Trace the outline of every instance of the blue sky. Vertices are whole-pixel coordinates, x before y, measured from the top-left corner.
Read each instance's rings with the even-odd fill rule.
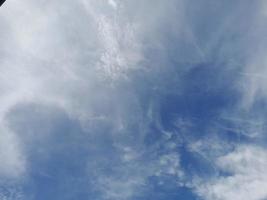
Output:
[[[263,0],[250,1],[246,0],[201,0],[197,1],[189,0],[59,0],[55,1],[39,0],[7,0],[0,10],[0,200],[144,200],[262,200],[267,198],[267,148],[266,144],[267,82],[266,37],[267,3]]]

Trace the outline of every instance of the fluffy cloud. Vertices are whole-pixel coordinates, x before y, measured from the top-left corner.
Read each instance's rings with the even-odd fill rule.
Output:
[[[254,146],[241,145],[238,148],[226,155],[218,158],[216,162],[217,167],[221,170],[222,174],[226,174],[214,178],[206,182],[198,183],[197,189],[197,193],[205,199],[209,200],[213,199],[214,200],[242,199],[259,200],[267,198],[267,193],[265,189],[267,186],[267,177],[265,172],[267,165],[267,153],[266,149],[260,147]]]

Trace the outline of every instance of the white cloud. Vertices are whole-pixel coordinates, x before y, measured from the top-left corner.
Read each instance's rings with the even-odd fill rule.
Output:
[[[255,146],[241,145],[237,149],[230,153],[225,155],[218,158],[216,162],[217,167],[223,172],[229,175],[215,177],[210,180],[205,180],[202,182],[198,182],[196,186],[196,190],[199,195],[205,199],[210,200],[227,200],[232,199],[241,200],[245,199],[254,200],[261,200],[267,198],[267,194],[266,190],[267,184],[266,167],[267,169],[267,153],[266,149],[259,147]]]
[[[178,0],[165,1],[157,0],[136,1],[104,0],[72,0],[44,1],[27,0],[23,2],[8,0],[0,13],[0,128],[0,176],[17,177],[25,175],[28,164],[27,155],[30,144],[20,138],[29,137],[43,138],[36,133],[29,135],[22,132],[14,132],[15,127],[6,127],[7,115],[19,104],[25,103],[58,107],[66,112],[71,119],[79,121],[84,132],[92,134],[87,138],[94,139],[94,133],[102,133],[101,137],[112,137],[110,141],[123,146],[112,149],[119,158],[112,164],[116,164],[117,175],[107,177],[104,172],[98,171],[95,186],[107,199],[130,199],[145,185],[148,176],[171,176],[179,180],[184,175],[181,170],[179,154],[175,151],[177,143],[166,141],[158,141],[166,144],[171,152],[156,156],[158,145],[146,149],[144,141],[150,125],[159,119],[157,107],[145,108],[142,99],[148,99],[144,94],[137,94],[136,83],[130,79],[133,72],[146,73],[144,85],[137,86],[151,89],[163,88],[165,93],[181,94],[178,88],[183,88],[183,82],[179,80],[173,84],[169,84],[169,77],[181,78],[196,63],[212,60],[216,49],[218,62],[225,60],[229,62],[225,70],[231,72],[233,63],[237,63],[237,68],[244,65],[237,79],[241,79],[234,87],[243,92],[243,105],[246,109],[258,98],[267,98],[265,73],[266,75],[265,40],[256,56],[254,51],[261,40],[256,37],[265,38],[265,18],[262,14],[246,21],[255,29],[249,29],[242,39],[234,42],[224,33],[246,33],[244,25],[235,26],[244,15],[243,6],[230,12],[226,7],[219,15],[220,20],[216,21],[209,27],[206,22],[213,12],[213,6],[222,4],[205,1],[201,6],[190,1]],[[198,187],[197,192],[208,199],[226,200],[239,198],[238,192],[254,200],[258,200],[267,194],[260,187],[267,184],[263,169],[266,165],[264,149],[253,147],[240,147],[235,151],[218,159],[218,168],[233,174],[228,177],[221,177]],[[220,156],[226,152],[223,145],[216,143],[213,137],[206,142],[197,142],[191,145],[192,152],[200,153],[206,158]],[[258,123],[249,123],[248,128],[241,127],[245,135],[255,137],[263,133],[264,119]],[[194,125],[184,120],[178,120],[175,125],[182,131]],[[239,123],[235,121],[234,129],[238,129],[246,122]],[[214,151],[207,156],[208,149],[209,143]],[[97,149],[102,149],[102,145],[94,141]],[[240,63],[241,58],[247,56],[245,63]],[[144,158],[147,154],[151,156],[146,162]],[[253,157],[254,153],[260,155],[258,159]],[[95,159],[87,157],[89,163]],[[238,183],[248,183],[243,187]],[[160,80],[156,84],[153,79]],[[89,166],[88,173],[93,169]],[[247,46],[246,38],[250,41]],[[172,134],[168,132],[170,140]],[[195,12],[186,12],[191,9]],[[144,112],[150,109],[149,114]]]
[[[29,174],[34,158],[28,159],[32,151],[37,151],[35,141],[48,139],[39,135],[43,132],[35,130],[33,124],[26,124],[29,129],[36,132],[25,133],[22,129],[16,129],[19,125],[14,122],[12,127],[7,127],[10,125],[8,116],[17,114],[17,106],[29,105],[29,104],[59,108],[65,111],[71,119],[79,121],[84,131],[93,135],[89,137],[94,138],[94,133],[105,132],[101,137],[115,137],[110,140],[123,144],[127,143],[131,150],[124,152],[117,164],[120,172],[124,175],[121,179],[116,179],[116,175],[106,178],[104,173],[99,171],[96,188],[104,188],[103,195],[112,199],[127,199],[133,197],[148,177],[158,173],[176,176],[180,175],[179,156],[173,154],[163,156],[160,163],[153,158],[152,163],[146,166],[145,160],[139,162],[140,154],[150,150],[144,149],[144,139],[148,125],[135,90],[135,84],[128,79],[134,70],[147,71],[147,64],[139,64],[143,62],[150,62],[150,74],[155,69],[162,67],[165,61],[159,63],[145,58],[144,45],[151,49],[152,41],[157,41],[157,47],[163,52],[164,46],[160,40],[160,36],[156,31],[165,23],[158,23],[158,19],[167,20],[170,25],[173,19],[166,14],[175,15],[175,9],[170,9],[172,4],[159,1],[155,2],[156,7],[151,9],[149,13],[145,10],[138,13],[139,8],[143,9],[151,3],[151,1],[139,2],[128,1],[123,4],[119,1],[100,1],[96,0],[80,1],[70,1],[62,0],[53,2],[28,0],[22,2],[9,0],[1,10],[0,27],[1,54],[0,59],[0,123],[3,128],[0,137],[0,175],[19,179]],[[136,150],[135,142],[143,146],[141,150]],[[138,163],[137,169],[133,169],[130,164]],[[30,113],[25,112],[25,118],[31,118]],[[128,142],[132,137],[136,138],[134,142]],[[50,148],[41,147],[44,152]],[[118,190],[123,190],[122,194],[118,194]],[[135,126],[135,131],[129,128]],[[88,162],[92,161],[88,155]],[[128,175],[128,171],[132,172],[132,175]],[[39,127],[43,130],[48,127]],[[90,179],[90,171],[87,178]],[[102,149],[101,145],[96,147]]]
[[[116,1],[114,0],[108,0],[108,2],[113,8],[117,9],[118,5]]]
[[[26,158],[24,157],[23,150],[20,145],[18,139],[15,135],[4,127],[1,127],[0,130],[0,179],[7,179],[12,178],[10,179],[15,179],[23,175],[26,169]]]

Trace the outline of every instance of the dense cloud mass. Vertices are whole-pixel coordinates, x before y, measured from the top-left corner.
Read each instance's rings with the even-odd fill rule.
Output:
[[[87,199],[110,200],[180,199],[187,200],[261,200],[267,198],[267,149],[266,145],[267,83],[266,35],[267,3],[263,0],[250,1],[246,0],[221,0],[217,1],[205,0],[196,1],[190,0],[46,0],[7,0],[0,9],[0,200],[58,200]]]

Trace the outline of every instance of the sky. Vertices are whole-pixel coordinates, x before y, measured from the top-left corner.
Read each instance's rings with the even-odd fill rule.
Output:
[[[267,120],[267,26],[267,2],[263,0],[197,0],[23,0],[7,0],[0,9],[0,200],[178,200],[267,200]]]

